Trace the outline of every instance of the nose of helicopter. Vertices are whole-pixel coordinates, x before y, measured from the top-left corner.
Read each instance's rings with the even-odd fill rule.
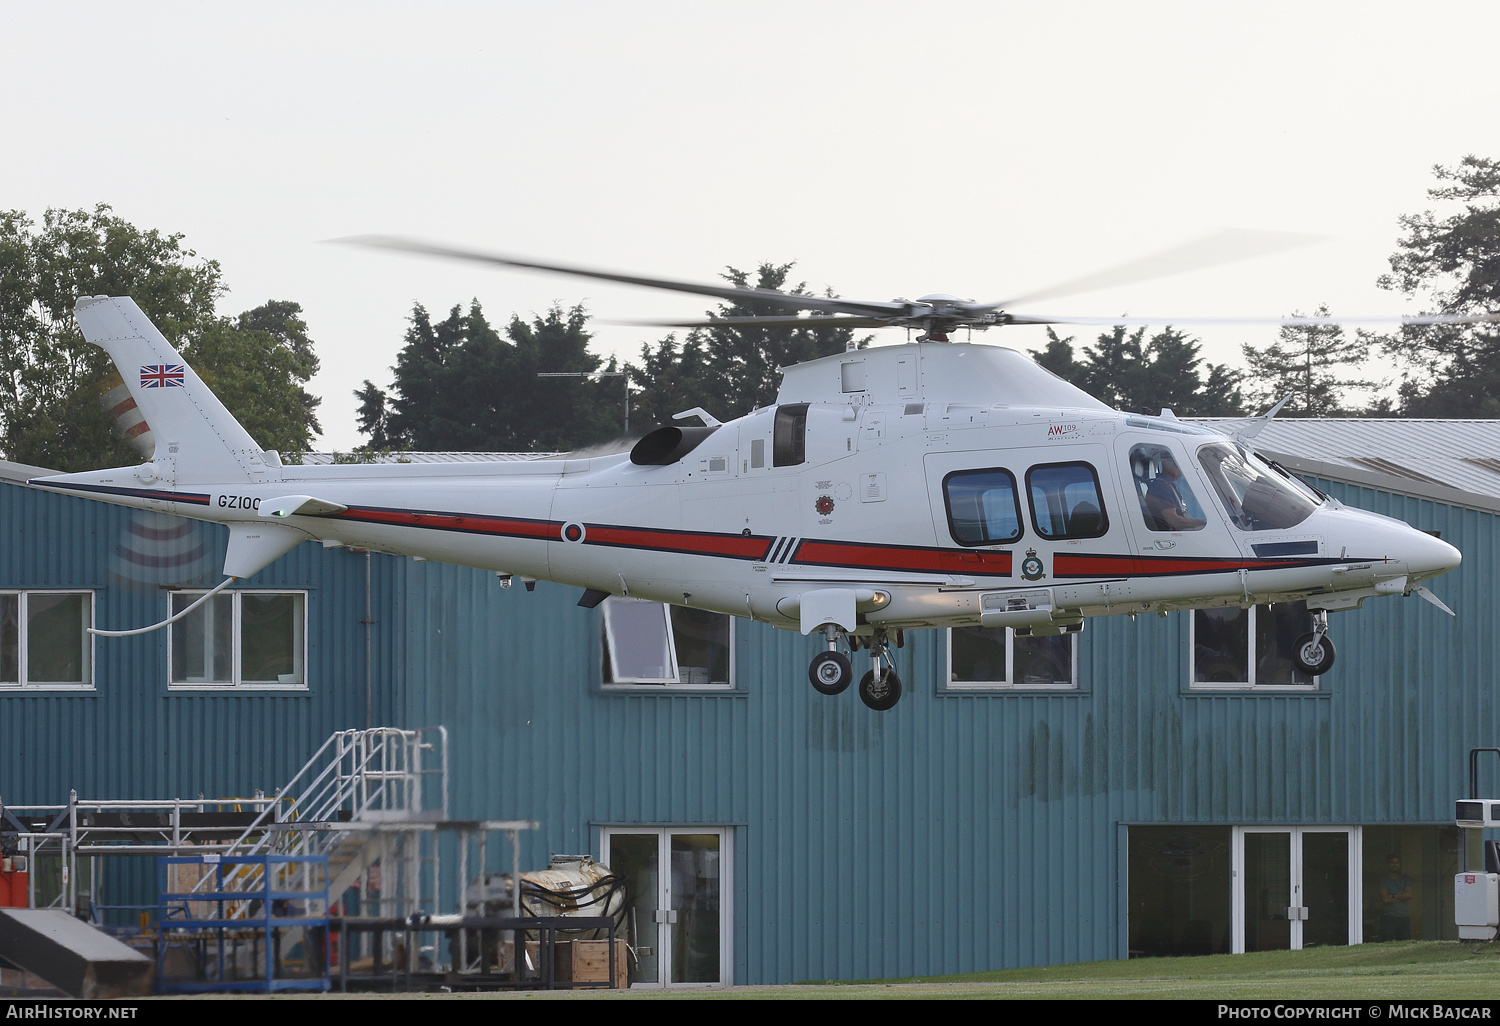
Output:
[[[1366,513],[1367,523],[1375,529],[1376,553],[1395,563],[1401,564],[1412,581],[1435,577],[1457,568],[1463,559],[1458,549],[1433,534],[1416,528],[1402,521]]]
[[[1456,547],[1426,532],[1410,528],[1408,535],[1403,541],[1404,560],[1407,564],[1409,575],[1414,578],[1425,578],[1434,577],[1457,568],[1462,560],[1462,555]]]

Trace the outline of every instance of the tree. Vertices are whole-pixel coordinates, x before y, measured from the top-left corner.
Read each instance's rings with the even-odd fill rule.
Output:
[[[643,345],[642,364],[628,368],[640,394],[636,403],[645,418],[662,422],[675,413],[699,405],[721,419],[741,416],[755,408],[774,404],[779,388],[779,368],[845,351],[851,342],[862,348],[870,339],[855,340],[850,328],[818,327],[819,317],[809,317],[807,327],[713,327],[691,331],[679,346],[675,335],[659,341],[655,350]],[[753,284],[748,273],[729,266],[721,277],[737,286],[783,291],[793,295],[810,295],[805,282],[787,290],[786,283],[794,264],[762,264],[758,267]],[[722,304],[711,316],[726,317],[787,315],[789,310],[760,299]]]
[[[1061,339],[1052,328],[1048,327],[1046,331],[1049,340],[1047,346],[1042,350],[1029,353],[1036,363],[1065,380],[1081,387],[1086,374],[1086,366],[1076,359],[1073,348],[1073,338]]]
[[[182,247],[182,236],[137,229],[101,204],[92,211],[47,210],[39,227],[21,211],[0,212],[0,444],[6,458],[65,471],[78,471],[140,462],[140,455],[117,431],[98,399],[120,380],[104,351],[85,342],[72,319],[73,302],[81,295],[129,295],[203,377],[220,383],[220,398],[264,446],[303,449],[318,428],[313,412],[318,401],[300,388],[318,366],[296,304],[272,302],[232,322],[218,318],[213,307],[225,290],[219,265]]]
[[[489,323],[476,299],[466,312],[456,305],[445,320],[434,323],[422,305],[415,305],[403,348],[398,355],[392,387],[388,393],[367,380],[356,393],[360,431],[369,436],[371,447],[444,451],[565,451],[603,442],[622,433],[624,386],[617,378],[537,377],[542,372],[592,373],[615,368],[588,351],[587,317],[581,305],[565,311],[558,306],[529,322],[513,316],[503,339]]]
[[[1145,326],[1131,333],[1122,325],[1100,334],[1094,346],[1083,348],[1083,360],[1074,355],[1074,338],[1061,338],[1049,327],[1047,348],[1031,354],[1039,364],[1114,408],[1154,413],[1168,407],[1181,416],[1233,416],[1242,412],[1239,373],[1223,365],[1202,363],[1201,343],[1169,325],[1147,339]]]
[[[719,379],[710,363],[708,334],[700,329],[688,333],[679,345],[676,335],[668,335],[658,343],[654,352],[649,345],[643,345],[641,366],[627,365],[634,391],[632,405],[640,425],[666,424],[675,413],[700,407],[720,416],[729,416],[730,401],[719,388]]]
[[[299,303],[272,300],[233,319],[217,319],[188,341],[181,352],[237,417],[254,440],[264,447],[290,453],[306,451],[321,428],[315,413],[322,400],[301,388],[320,369]]]
[[[1428,190],[1430,199],[1462,208],[1442,217],[1431,210],[1399,219],[1406,235],[1398,241],[1399,250],[1390,259],[1391,273],[1381,277],[1377,284],[1410,297],[1423,296],[1432,311],[1453,314],[1479,314],[1500,311],[1500,162],[1469,155],[1456,168],[1434,167],[1435,178],[1447,184]],[[1393,335],[1377,337],[1384,350],[1407,363],[1409,370],[1399,390],[1400,412],[1407,416],[1500,417],[1500,327],[1494,324],[1405,326]]]
[[[1368,360],[1370,342],[1363,334],[1348,339],[1339,325],[1285,325],[1280,328],[1279,341],[1260,348],[1247,344],[1242,347],[1249,369],[1252,405],[1264,409],[1288,395],[1292,397],[1284,411],[1286,415],[1310,417],[1350,416],[1359,411],[1344,404],[1348,392],[1379,387],[1379,382],[1351,378],[1351,368]],[[1313,316],[1328,317],[1327,306],[1320,306]]]

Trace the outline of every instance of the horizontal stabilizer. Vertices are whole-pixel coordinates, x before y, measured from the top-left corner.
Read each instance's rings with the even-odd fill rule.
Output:
[[[267,524],[263,525],[238,523],[229,525],[230,533],[223,572],[225,576],[241,579],[249,578],[301,542],[311,539],[309,535],[288,526]]]
[[[307,495],[289,495],[262,502],[259,508],[259,516],[282,518],[293,515],[308,516],[329,516],[347,511],[348,506]]]

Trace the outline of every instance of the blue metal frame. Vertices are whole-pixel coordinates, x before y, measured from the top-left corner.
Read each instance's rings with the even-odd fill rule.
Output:
[[[330,981],[328,960],[325,953],[321,977],[277,978],[273,931],[290,927],[321,928],[326,942],[328,928],[327,855],[298,856],[267,854],[238,856],[159,857],[158,862],[158,991],[164,993],[193,993],[215,991],[329,990]],[[166,964],[168,931],[177,929],[217,932],[217,980],[185,981],[167,979],[159,968]],[[258,931],[263,934],[264,979],[236,981],[225,980],[225,934],[229,929],[238,932]],[[270,867],[289,864],[311,864],[321,867],[322,890],[281,891],[272,889],[273,874]],[[215,889],[202,891],[172,892],[167,889],[168,867],[174,865],[214,865]],[[251,890],[225,890],[225,867],[236,870],[243,866],[261,866],[262,888]],[[223,917],[223,901],[260,901],[260,915],[255,918],[227,920]],[[276,901],[304,901],[320,903],[322,915],[296,916],[274,915]],[[220,917],[209,919],[170,916],[170,908],[177,907],[186,913],[190,902],[219,902]]]

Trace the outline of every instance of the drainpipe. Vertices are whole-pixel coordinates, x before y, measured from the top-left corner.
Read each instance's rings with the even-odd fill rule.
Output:
[[[364,553],[365,559],[365,616],[361,622],[364,626],[365,638],[365,688],[366,706],[365,729],[370,730],[373,725],[372,656],[372,629],[374,621],[372,617],[371,554],[367,548]]]

